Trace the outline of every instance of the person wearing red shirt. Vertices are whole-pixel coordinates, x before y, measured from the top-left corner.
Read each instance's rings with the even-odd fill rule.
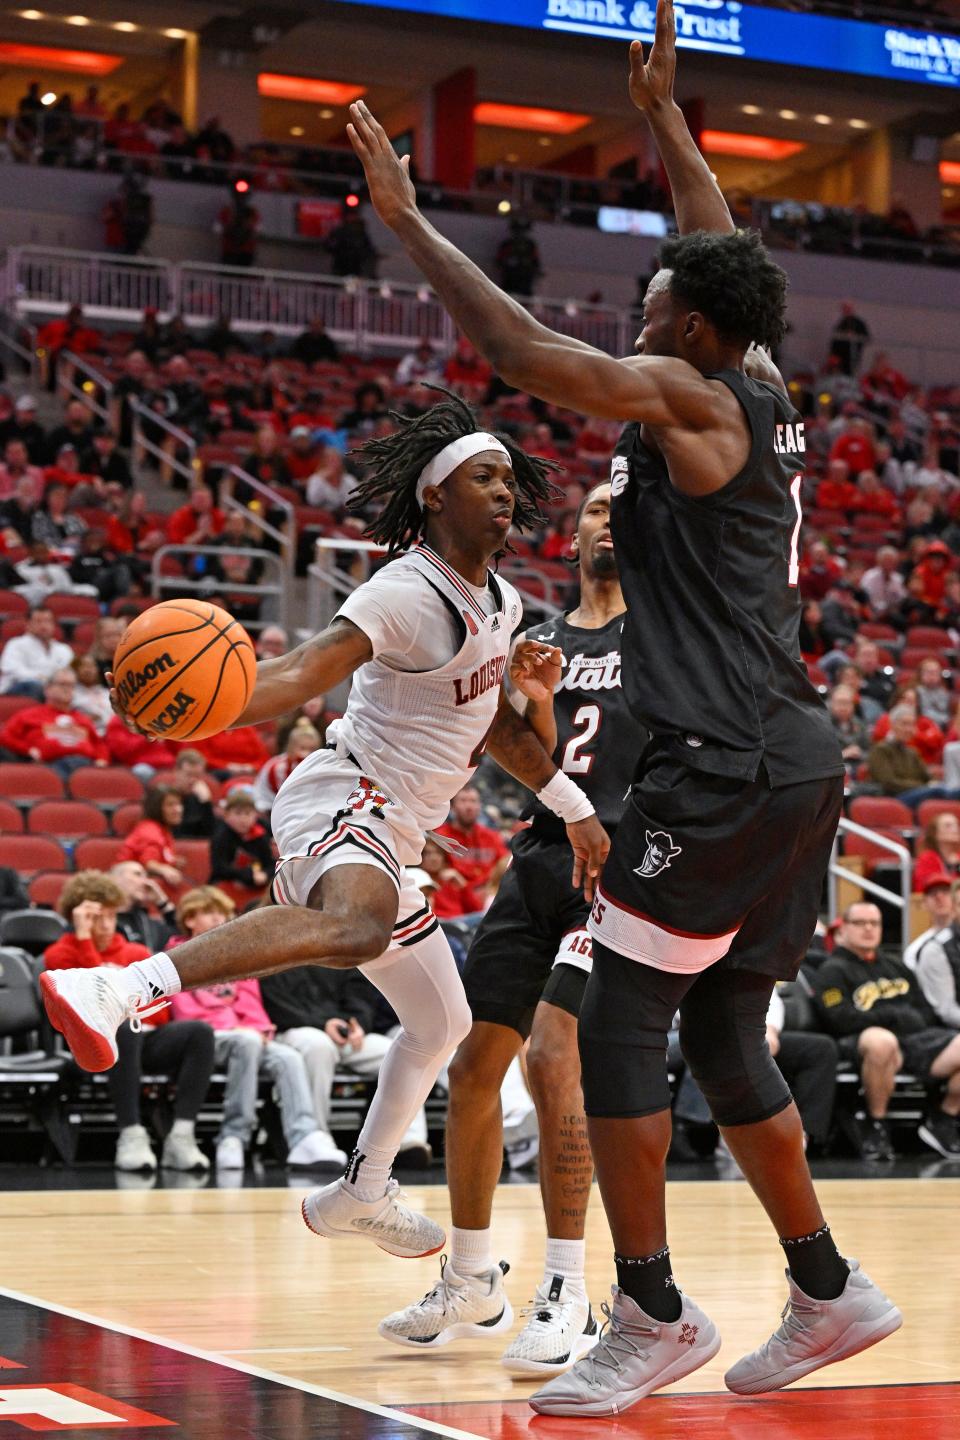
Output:
[[[55,672],[44,688],[44,703],[22,709],[10,717],[0,731],[0,745],[18,757],[49,764],[66,778],[73,770],[90,765],[105,766],[109,758],[108,750],[89,717],[72,708],[76,687],[76,677],[72,670],[64,669]]]
[[[462,337],[457,343],[455,350],[448,359],[444,368],[444,379],[447,384],[457,389],[474,395],[487,388],[493,371],[486,360],[482,359],[468,339]]]
[[[843,577],[843,569],[832,556],[828,547],[823,541],[815,541],[810,546],[801,563],[800,570],[800,590],[805,600],[823,600],[827,594]]]
[[[951,557],[951,553],[947,545],[942,541],[936,540],[926,546],[922,561],[915,567],[912,578],[920,578],[923,588],[919,592],[919,598],[935,611],[943,603]]]
[[[843,511],[849,511],[857,499],[857,489],[849,480],[849,467],[842,459],[830,459],[827,476],[818,484],[816,496],[816,506],[820,509]]]
[[[182,868],[176,853],[173,831],[183,818],[183,802],[179,793],[172,786],[160,785],[147,790],[144,800],[144,817],[127,835],[117,857],[117,862],[134,861],[141,863],[150,875],[156,878],[171,899],[177,899],[183,889]]]
[[[436,832],[456,841],[466,850],[467,854],[451,854],[448,863],[476,890],[499,878],[509,861],[509,852],[500,832],[479,823],[481,804],[479,793],[473,785],[466,785],[454,796],[451,805],[451,818]]]
[[[933,817],[924,830],[924,848],[914,865],[912,885],[914,893],[924,893],[928,883],[933,883],[938,876],[950,884],[960,875],[960,821],[952,812],[943,812]]]
[[[211,771],[217,779],[227,779],[239,775],[252,775],[259,771],[271,756],[256,727],[241,726],[196,742],[195,748],[204,756]]]
[[[167,525],[167,538],[172,543],[178,544],[201,545],[207,544],[221,533],[225,518],[223,512],[215,506],[213,494],[205,484],[199,483],[192,488],[188,503],[176,510],[170,515]]]
[[[101,346],[101,335],[83,323],[82,309],[80,305],[72,305],[63,317],[51,320],[39,328],[36,338],[36,348],[41,360],[41,378],[48,388],[52,389],[60,354],[66,349],[78,355],[99,350]]]
[[[444,850],[432,840],[427,838],[419,866],[430,879],[432,887],[429,897],[431,907],[439,919],[458,919],[470,915],[483,913],[483,899],[453,866]]]
[[[901,511],[893,494],[882,486],[878,477],[873,470],[863,470],[856,481],[856,496],[850,508],[854,512],[880,515],[888,519],[892,526],[898,525],[901,517]]]
[[[873,435],[873,428],[868,421],[860,419],[850,419],[843,431],[834,442],[829,453],[829,461],[842,460],[847,466],[853,480],[864,470],[873,469],[876,462],[876,454]]]
[[[112,763],[124,766],[134,771],[145,781],[151,780],[155,772],[175,766],[177,754],[181,746],[175,741],[152,741],[131,729],[115,714],[108,722],[104,737]]]
[[[209,1169],[209,1162],[196,1145],[194,1124],[207,1092],[214,1065],[214,1040],[212,1028],[200,1021],[170,1021],[167,1008],[154,1011],[147,1010],[136,1033],[124,1022],[117,1034],[119,1059],[106,1077],[119,1128],[114,1166],[125,1171],[155,1170],[158,1164],[140,1116],[141,1073],[171,1073],[175,1080],[174,1124],[163,1145],[162,1167],[185,1171]],[[125,904],[124,892],[106,875],[97,871],[82,871],[71,877],[60,897],[59,910],[73,928],[45,950],[44,963],[46,970],[93,968],[105,964],[124,968],[150,955],[147,947],[127,940],[117,931],[117,913]]]

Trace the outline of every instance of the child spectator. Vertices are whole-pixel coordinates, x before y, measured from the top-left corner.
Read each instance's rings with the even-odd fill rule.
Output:
[[[280,787],[300,762],[320,747],[321,741],[319,732],[307,719],[301,718],[292,727],[283,753],[275,756],[264,765],[258,774],[253,789],[253,801],[261,815],[268,817]]]
[[[211,878],[213,882],[230,882],[261,891],[272,878],[274,867],[273,846],[266,829],[259,819],[255,803],[248,789],[237,789],[229,794],[223,804],[221,817],[215,823],[211,845]]]
[[[303,1059],[296,1049],[274,1040],[275,1028],[263,1007],[258,980],[250,979],[182,992],[171,999],[171,1006],[176,1020],[204,1021],[213,1028],[216,1064],[227,1067],[224,1112],[216,1150],[217,1169],[242,1170],[257,1116],[257,1096],[260,1073],[267,1075],[275,1085],[285,1138],[288,1145],[288,1166],[345,1165],[346,1156],[318,1124]],[[178,905],[177,918],[185,940],[225,924],[236,913],[232,900],[212,885],[189,890]]]
[[[158,785],[147,790],[144,800],[144,817],[127,835],[117,857],[118,862],[130,860],[141,862],[148,874],[156,878],[170,898],[177,899],[183,890],[182,864],[175,851],[173,830],[181,822],[184,802],[172,786]]]
[[[209,1161],[196,1145],[195,1120],[206,1095],[214,1063],[214,1040],[209,1025],[193,1022],[170,1022],[166,1009],[145,1012],[135,1031],[127,1021],[117,1031],[118,1061],[106,1074],[119,1128],[114,1166],[125,1171],[155,1170],[157,1162],[140,1115],[141,1076],[143,1071],[174,1074],[175,1083],[174,1124],[163,1145],[161,1166],[184,1171],[208,1169]],[[117,931],[117,915],[124,903],[123,891],[106,875],[96,871],[82,871],[70,878],[60,898],[59,911],[73,928],[45,951],[44,962],[46,969],[90,968],[105,964],[124,967],[151,954],[146,946],[128,941]]]

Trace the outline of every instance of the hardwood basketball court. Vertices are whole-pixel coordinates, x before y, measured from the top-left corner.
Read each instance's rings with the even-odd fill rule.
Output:
[[[505,1340],[451,1345],[422,1355],[395,1347],[375,1334],[380,1317],[426,1292],[438,1274],[437,1260],[402,1262],[363,1243],[336,1244],[310,1235],[298,1215],[303,1185],[284,1189],[167,1188],[0,1193],[0,1436],[26,1429],[83,1429],[89,1434],[175,1426],[192,1440],[241,1437],[412,1437],[433,1432],[503,1440],[583,1434],[777,1440],[844,1435],[866,1440],[908,1432],[912,1440],[954,1440],[960,1430],[960,1265],[957,1260],[960,1166],[934,1179],[832,1180],[818,1186],[838,1240],[896,1300],[906,1316],[902,1330],[867,1353],[821,1372],[777,1396],[742,1400],[723,1389],[723,1369],[772,1331],[786,1296],[782,1257],[759,1207],[743,1182],[671,1182],[669,1189],[671,1240],[677,1276],[718,1323],[725,1344],[715,1360],[676,1387],[641,1403],[619,1420],[564,1420],[535,1416],[524,1401],[535,1385],[512,1380],[497,1363]],[[497,1252],[512,1263],[507,1291],[518,1313],[540,1277],[543,1226],[534,1185],[508,1185],[498,1190],[494,1229]],[[588,1281],[595,1306],[608,1294],[612,1272],[610,1236],[595,1192],[588,1234]],[[411,1188],[412,1201],[442,1222],[449,1221],[444,1187]],[[40,1413],[21,1413],[38,1386]]]

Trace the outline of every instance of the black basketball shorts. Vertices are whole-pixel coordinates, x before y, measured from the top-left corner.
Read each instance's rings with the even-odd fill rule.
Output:
[[[754,971],[779,979],[794,979],[816,926],[822,886],[844,797],[841,776],[770,789],[763,771],[751,782],[712,775],[689,768],[657,744],[647,750],[643,774],[633,787],[598,889],[589,925],[592,938],[625,957],[673,973],[698,973],[713,964]]]
[[[541,839],[530,829],[521,832],[513,843],[513,862],[503,876],[497,895],[478,928],[464,967],[463,981],[474,1020],[512,1027],[525,1039],[530,1032],[536,1006],[542,999],[577,1017],[591,966],[591,944],[586,928],[589,908],[581,891],[574,889],[571,881],[573,857],[568,843]]]

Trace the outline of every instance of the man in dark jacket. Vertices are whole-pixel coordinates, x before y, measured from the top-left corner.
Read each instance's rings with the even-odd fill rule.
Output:
[[[915,976],[900,960],[881,955],[882,919],[878,906],[866,900],[852,903],[844,913],[834,952],[815,973],[817,1001],[826,1029],[838,1039],[841,1055],[859,1064],[867,1114],[858,1120],[862,1156],[867,1159],[891,1159],[894,1153],[885,1117],[897,1074],[904,1068],[925,1083],[938,1080],[947,1082],[940,1109],[926,1114],[917,1131],[923,1142],[948,1159],[960,1159],[960,1033],[938,1025]]]
[[[329,1134],[332,1089],[336,1072],[343,1069],[371,1079],[377,1076],[391,1046],[391,1036],[371,1032],[378,1007],[379,996],[370,982],[358,970],[330,969],[320,966],[305,966],[261,977],[260,984],[264,1005],[278,1032],[277,1039],[299,1051],[303,1056],[311,1086],[318,1127]],[[433,1153],[428,1143],[425,1112],[418,1112],[400,1146],[397,1164],[411,1168],[429,1165]]]
[[[136,860],[115,863],[108,874],[124,895],[125,904],[117,913],[118,928],[127,940],[145,945],[153,952],[161,951],[176,931],[176,907],[162,888]]]

